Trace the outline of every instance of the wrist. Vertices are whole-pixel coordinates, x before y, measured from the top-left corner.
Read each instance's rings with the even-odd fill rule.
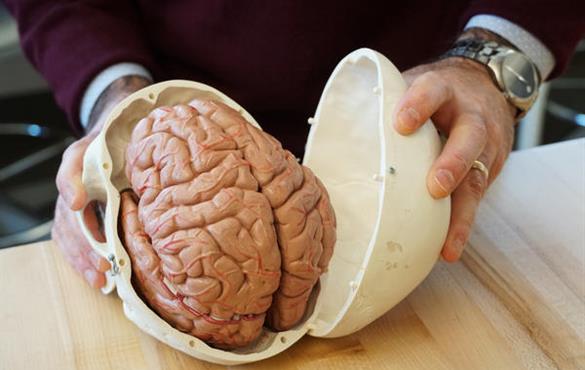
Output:
[[[91,110],[87,126],[85,130],[86,135],[93,136],[100,132],[107,115],[118,103],[131,94],[151,84],[150,80],[142,76],[134,75],[127,75],[119,78],[113,81],[99,96]]]

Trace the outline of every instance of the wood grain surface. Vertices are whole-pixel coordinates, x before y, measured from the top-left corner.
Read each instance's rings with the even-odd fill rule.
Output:
[[[461,262],[454,264],[438,263],[428,278],[401,303],[378,320],[354,335],[336,339],[304,338],[285,353],[261,362],[240,367],[244,369],[510,369],[585,369],[585,139],[513,153],[500,177],[493,185],[480,208],[473,234]],[[193,359],[159,342],[140,331],[124,317],[120,301],[115,295],[105,296],[89,288],[64,261],[51,241],[0,251],[0,369],[218,369],[222,367]]]

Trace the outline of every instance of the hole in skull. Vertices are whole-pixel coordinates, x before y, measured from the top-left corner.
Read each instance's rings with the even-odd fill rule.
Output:
[[[83,220],[92,237],[98,242],[102,243],[106,242],[104,230],[104,226],[103,221],[105,213],[105,203],[95,200],[88,203],[83,212]]]
[[[195,347],[195,342],[194,340],[190,340],[189,342],[189,346],[191,347]]]
[[[120,265],[121,267],[125,265],[125,261],[124,259],[120,259],[118,263],[119,263],[119,267]]]
[[[287,342],[287,338],[283,336],[281,338],[280,336],[280,341],[283,345],[284,344]]]
[[[148,95],[149,99],[153,100],[155,96],[153,95],[155,94],[151,93]]]

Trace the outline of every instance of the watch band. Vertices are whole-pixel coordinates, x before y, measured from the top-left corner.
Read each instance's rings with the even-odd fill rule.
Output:
[[[500,52],[503,49],[495,41],[485,43],[474,39],[466,39],[458,42],[448,51],[441,57],[444,58],[457,56],[475,60],[487,65],[492,56]]]

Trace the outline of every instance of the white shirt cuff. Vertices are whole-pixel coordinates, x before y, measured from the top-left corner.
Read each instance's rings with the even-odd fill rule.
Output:
[[[152,81],[152,75],[143,66],[133,63],[118,63],[108,67],[95,76],[95,77],[86,89],[81,101],[80,114],[80,121],[83,128],[88,127],[87,126],[91,112],[97,100],[101,94],[112,82],[121,77],[131,75],[136,75],[144,77]]]
[[[502,37],[514,45],[528,57],[532,60],[537,67],[543,80],[551,73],[555,65],[555,60],[554,56],[550,51],[543,43],[530,33],[521,27],[505,19],[494,15],[483,14],[474,16],[470,19],[465,27],[467,29],[476,27],[488,30]]]

